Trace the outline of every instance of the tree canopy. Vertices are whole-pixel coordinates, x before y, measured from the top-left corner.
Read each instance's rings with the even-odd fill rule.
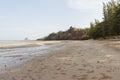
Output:
[[[53,33],[49,34],[46,38],[45,36],[45,40],[81,40],[88,39],[87,30],[78,28],[75,28],[71,26],[67,31],[60,31],[56,33]]]
[[[90,37],[96,39],[94,38],[105,37],[103,38],[113,36],[120,35],[120,0],[114,1],[116,0],[111,0],[111,1],[107,3],[103,3],[103,16],[104,14],[103,21],[101,22],[97,22],[97,24],[95,19],[95,23],[91,23],[90,26],[89,32],[91,34],[89,35]]]

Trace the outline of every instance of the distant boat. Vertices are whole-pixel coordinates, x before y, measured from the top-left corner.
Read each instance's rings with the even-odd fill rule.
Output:
[[[29,40],[27,37],[23,40]]]

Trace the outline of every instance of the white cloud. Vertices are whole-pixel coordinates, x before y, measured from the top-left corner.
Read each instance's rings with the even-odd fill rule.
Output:
[[[95,9],[103,7],[102,6],[102,2],[105,2],[109,0],[68,0],[68,5],[70,8],[79,9]]]

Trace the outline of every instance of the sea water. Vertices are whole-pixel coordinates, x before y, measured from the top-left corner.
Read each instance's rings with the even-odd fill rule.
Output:
[[[45,54],[45,52],[50,51],[48,50],[52,49],[53,45],[47,45],[41,44],[43,45],[37,45],[20,47],[16,48],[18,47],[14,48],[12,48],[0,49],[0,70],[4,70],[10,67],[21,64],[22,63],[36,56],[39,56]]]

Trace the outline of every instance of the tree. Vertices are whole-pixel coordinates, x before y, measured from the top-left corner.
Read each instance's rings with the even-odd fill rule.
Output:
[[[45,36],[45,40],[79,40],[88,39],[89,38],[87,34],[88,33],[88,29],[85,29],[75,28],[71,26],[68,30],[64,31],[60,31],[57,33],[52,33],[47,36],[46,38]]]
[[[56,40],[56,38],[57,34],[55,33],[50,33],[52,34],[48,34],[50,35],[45,38],[47,40]]]
[[[103,23],[102,22],[98,24],[97,24],[94,30],[94,34],[93,32],[94,36],[93,37],[94,39],[101,38],[99,37],[105,38],[105,33]]]
[[[68,30],[68,32],[72,32],[75,31],[75,28],[71,26],[70,27]]]
[[[120,35],[120,4],[119,4],[116,10],[116,14],[115,12],[113,20],[114,20],[113,23],[114,28],[113,26],[114,35]]]
[[[91,22],[90,25],[89,33],[88,33],[90,38],[93,38],[94,37],[95,25],[95,24]]]
[[[89,34],[90,38],[96,39],[101,37],[104,38],[105,37],[105,33],[104,29],[103,22],[99,22],[98,20],[95,20],[95,24],[91,23],[90,24]]]
[[[105,4],[104,2],[103,5],[103,9],[104,19],[103,17],[104,21],[103,20],[104,24],[105,34],[107,36],[110,36],[114,34],[113,27],[114,27],[113,24],[113,19],[114,21],[113,17],[114,19],[114,14],[115,14],[118,3],[119,2],[117,2],[113,0],[111,0],[111,1]]]

